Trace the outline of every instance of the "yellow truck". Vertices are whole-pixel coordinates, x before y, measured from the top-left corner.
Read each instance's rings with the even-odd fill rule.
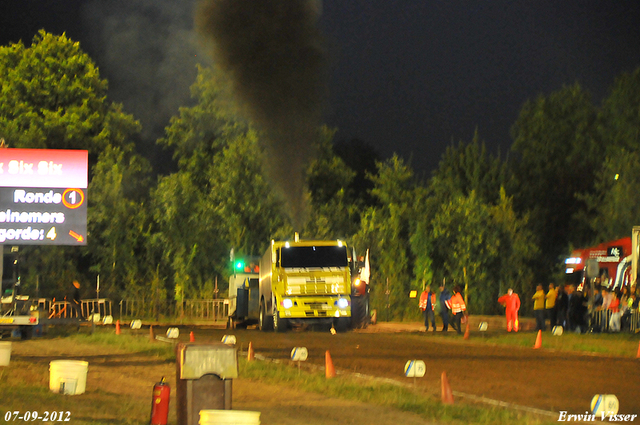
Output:
[[[340,330],[345,330],[351,326],[351,300],[352,290],[351,265],[348,248],[345,242],[340,240],[301,240],[297,237],[292,241],[272,241],[260,261],[259,270],[259,306],[258,323],[259,329],[264,331],[273,329],[277,332],[284,331],[292,325],[311,325],[320,324],[331,325]]]

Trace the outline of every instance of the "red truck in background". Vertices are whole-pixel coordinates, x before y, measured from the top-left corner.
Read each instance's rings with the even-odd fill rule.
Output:
[[[589,260],[595,260],[598,265],[598,276],[602,284],[612,289],[622,286],[630,285],[631,272],[632,248],[632,237],[627,237],[616,240],[605,242],[595,246],[587,248],[575,250],[572,252],[570,257],[565,260],[565,270],[568,282],[578,286],[585,283],[585,273]]]

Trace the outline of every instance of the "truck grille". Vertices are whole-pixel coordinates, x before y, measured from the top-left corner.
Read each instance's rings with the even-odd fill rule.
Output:
[[[345,287],[343,275],[339,275],[337,276],[328,276],[319,278],[307,277],[288,277],[287,282],[287,294],[292,295],[310,295],[333,294],[339,294],[348,292],[348,288]]]

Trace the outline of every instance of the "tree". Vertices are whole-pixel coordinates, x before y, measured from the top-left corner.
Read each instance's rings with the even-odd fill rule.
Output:
[[[175,299],[208,294],[216,277],[226,280],[229,273],[229,252],[232,247],[237,255],[260,255],[271,237],[286,225],[279,200],[275,198],[262,173],[263,155],[258,143],[261,135],[246,122],[240,119],[230,105],[226,103],[221,79],[210,68],[199,68],[198,77],[192,88],[192,95],[196,101],[194,106],[181,108],[179,116],[173,118],[164,138],[159,143],[172,149],[179,171],[161,179],[154,195],[154,216],[158,224],[157,243],[163,247],[165,261],[170,264],[172,278],[166,284],[173,287]]]
[[[432,234],[425,237],[412,239],[418,252],[431,258],[436,267],[434,271],[435,275],[446,278],[448,284],[466,287],[465,295],[468,299],[468,309],[476,314],[498,313],[496,301],[500,293],[511,287],[516,291],[527,290],[532,282],[531,269],[529,263],[537,252],[530,233],[526,228],[526,219],[519,219],[512,209],[511,200],[507,198],[504,190],[500,190],[498,204],[494,206],[481,202],[473,191],[467,196],[458,196],[441,205],[433,220]],[[419,243],[429,242],[427,247],[420,247]]]
[[[546,272],[552,270],[557,263],[557,259],[570,243],[581,245],[592,239],[592,233],[582,220],[576,218],[579,213],[586,210],[586,204],[575,195],[592,189],[595,175],[604,155],[604,148],[596,141],[596,112],[588,93],[576,84],[564,88],[547,96],[540,96],[524,105],[512,130],[514,141],[512,149],[517,159],[511,162],[515,177],[514,205],[519,214],[530,213],[530,224],[533,234],[538,238],[542,257],[537,278],[543,278]]]
[[[121,147],[130,145],[129,138],[139,131],[139,123],[122,111],[121,105],[107,102],[107,81],[100,78],[98,69],[88,55],[81,51],[79,43],[69,40],[65,35],[55,36],[41,30],[34,38],[31,47],[26,47],[20,42],[7,47],[0,47],[0,133],[14,148],[87,149],[94,160],[109,145]]]
[[[629,151],[622,147],[619,151],[611,153],[606,159],[598,172],[594,186],[594,190],[587,193],[582,194],[581,198],[585,201],[589,208],[589,214],[585,214],[585,220],[587,220],[595,235],[594,242],[600,242],[617,239],[630,235],[632,227],[639,224],[638,217],[640,217],[640,200],[637,195],[637,190],[640,185],[640,154],[637,150]]]
[[[260,149],[258,143],[258,134],[250,130],[247,134],[236,137],[216,156],[209,172],[209,180],[212,190],[208,193],[207,202],[215,207],[213,214],[221,220],[222,238],[241,255],[261,256],[270,239],[284,224],[284,218],[280,212],[282,208],[281,202],[276,198],[262,174]]]
[[[374,283],[371,299],[372,308],[376,308],[380,312],[387,311],[390,318],[399,319],[410,317],[415,318],[417,309],[408,302],[408,295],[411,289],[419,289],[419,284],[414,281],[412,274],[414,258],[410,248],[409,239],[412,227],[415,223],[415,212],[413,208],[416,195],[416,185],[413,170],[395,155],[389,160],[378,164],[378,176],[370,176],[374,184],[372,195],[381,207],[369,207],[363,215],[360,231],[354,237],[355,245],[362,247],[370,247],[370,253],[374,270],[372,274],[378,277]]]
[[[622,149],[632,151],[640,149],[640,67],[631,73],[622,73],[615,81],[610,94],[604,101],[598,115],[598,134],[603,143],[607,148],[607,154],[613,154]]]
[[[352,139],[349,141],[339,141],[333,144],[333,151],[342,161],[348,168],[352,170],[355,174],[348,186],[348,190],[355,199],[355,203],[363,209],[369,206],[374,206],[374,201],[371,195],[371,191],[373,188],[373,182],[367,176],[377,174],[377,168],[376,163],[383,161],[378,152],[368,143],[359,139]]]
[[[589,224],[595,235],[595,243],[629,236],[632,226],[639,224],[640,202],[636,194],[640,178],[640,158],[638,153],[640,148],[640,67],[633,72],[621,74],[616,80],[610,94],[604,101],[598,116],[598,136],[606,150],[606,157],[597,171],[593,190],[582,192],[580,199],[587,203],[588,210],[580,217]]]
[[[348,238],[357,232],[360,219],[360,210],[357,197],[351,187],[356,172],[347,166],[341,157],[333,152],[331,142],[335,132],[326,128],[322,128],[316,156],[308,168],[307,178],[310,200],[310,218],[305,229],[305,237],[323,239]]]
[[[89,200],[87,227],[90,241],[88,248],[92,263],[91,271],[101,276],[101,287],[104,296],[114,297],[144,293],[144,283],[156,267],[150,257],[149,242],[152,225],[147,201],[151,184],[149,176],[151,171],[147,161],[130,152],[126,154],[121,148],[109,146],[99,156],[88,191],[90,195]]]
[[[133,236],[135,227],[124,229],[124,223],[113,220],[114,216],[130,225],[142,225],[135,220],[139,208],[131,206],[128,190],[139,186],[125,176],[130,170],[135,181],[144,167],[141,159],[132,154],[133,145],[129,140],[139,132],[139,123],[130,115],[123,112],[121,106],[107,101],[107,81],[101,78],[95,64],[80,48],[79,43],[71,41],[65,35],[57,36],[40,31],[28,48],[20,42],[0,49],[0,134],[12,148],[83,149],[89,150],[89,173],[91,181],[88,198],[88,248],[43,246],[23,248],[21,255],[26,272],[22,276],[26,286],[33,290],[38,281],[43,289],[42,295],[62,297],[69,289],[72,281],[77,279],[83,283],[95,281],[95,273],[107,268],[106,264],[116,264],[110,269],[119,277],[133,277],[132,270],[137,269],[134,258],[124,260],[120,255],[107,261],[105,246],[114,247],[127,240],[129,247],[140,242],[139,235]],[[118,212],[102,210],[98,200],[110,201],[119,207]],[[97,174],[99,179],[93,184],[93,179]],[[131,236],[136,242],[128,241]]]
[[[495,157],[487,154],[484,142],[480,143],[480,136],[476,130],[471,142],[467,144],[460,142],[458,147],[448,146],[443,156],[429,183],[429,188],[432,195],[432,199],[439,203],[445,202],[452,197],[460,195],[468,196],[472,190],[480,200],[493,204],[497,202],[500,188],[507,184],[509,177],[506,163],[501,161],[499,155]]]

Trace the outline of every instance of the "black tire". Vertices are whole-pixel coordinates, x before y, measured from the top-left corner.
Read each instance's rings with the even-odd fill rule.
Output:
[[[264,302],[261,302],[260,306],[259,315],[259,329],[262,331],[267,331],[271,329],[273,324],[273,316],[267,316],[266,314],[266,310]]]
[[[32,338],[33,327],[31,326],[20,326],[21,339],[24,340],[28,340]]]
[[[363,296],[355,296],[351,298],[352,305],[351,308],[351,319],[352,328],[357,329],[362,328],[366,328],[369,323],[369,298],[367,294]]]
[[[281,318],[277,309],[273,316],[273,327],[275,332],[286,332],[288,328],[289,323],[290,322],[286,319]]]
[[[339,318],[336,320],[335,327],[336,331],[340,333],[343,333],[347,331],[351,322],[348,318]]]

